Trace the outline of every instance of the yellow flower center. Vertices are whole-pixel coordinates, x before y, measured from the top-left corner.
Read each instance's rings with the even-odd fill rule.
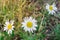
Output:
[[[53,6],[51,6],[53,5],[49,6],[49,8],[52,12],[53,9]]]
[[[12,28],[12,25],[10,24],[8,24],[8,28],[7,26],[8,30]]]
[[[33,24],[32,22],[27,22],[27,27],[30,28],[34,25]]]

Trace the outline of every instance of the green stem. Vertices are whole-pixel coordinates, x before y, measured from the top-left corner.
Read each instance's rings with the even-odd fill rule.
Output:
[[[44,18],[44,14],[43,17],[41,20],[41,22],[39,26],[39,31],[38,29],[39,33],[41,29],[42,31],[43,26],[42,25]]]

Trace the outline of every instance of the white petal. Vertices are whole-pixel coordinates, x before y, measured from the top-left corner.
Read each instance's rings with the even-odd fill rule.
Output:
[[[46,9],[49,9],[49,4],[47,4],[46,7]]]
[[[14,30],[14,26],[13,25],[11,30]]]
[[[33,26],[37,27],[37,23],[33,23]]]
[[[8,34],[12,34],[12,30],[8,30]]]
[[[31,32],[30,28],[28,31],[29,32]]]
[[[52,5],[54,10],[57,11],[57,8],[54,2],[53,5]]]
[[[33,33],[33,29],[31,29],[32,34]]]
[[[52,12],[55,13],[54,9]]]
[[[24,22],[20,23],[23,25],[26,23]]]
[[[57,11],[57,8],[56,7],[52,8],[56,11]]]
[[[50,14],[53,12],[49,11],[49,15]]]
[[[33,28],[33,30],[36,30],[36,28]]]
[[[34,18],[31,17],[28,19],[32,20]]]
[[[25,23],[28,19],[28,17],[26,17],[22,20],[24,20]]]
[[[54,8],[56,6],[54,2],[52,5]]]
[[[24,28],[25,31],[28,31],[26,30],[28,29]]]
[[[50,11],[49,9],[49,14],[53,14],[54,12],[54,10]]]
[[[26,25],[27,24],[23,22],[21,27],[25,27]]]
[[[33,21],[33,22],[37,22],[34,18]]]
[[[24,25],[20,26],[23,27],[24,27]]]
[[[7,30],[7,27],[4,27],[4,31]]]
[[[5,24],[8,25],[9,23],[9,21],[6,21]]]
[[[11,22],[11,26],[12,25],[14,24],[14,20],[9,21]]]
[[[11,27],[14,28],[14,26]]]

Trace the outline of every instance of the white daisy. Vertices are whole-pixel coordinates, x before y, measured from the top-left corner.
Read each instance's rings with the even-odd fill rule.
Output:
[[[46,7],[46,8],[49,12],[49,14],[51,14],[55,13],[56,10],[57,12],[57,8],[55,4],[54,3],[51,5],[47,4]]]
[[[14,21],[12,20],[10,21],[6,21],[5,24],[4,31],[8,32],[8,34],[12,34],[12,29],[13,31],[14,25],[13,27]]]
[[[37,21],[31,17],[25,17],[24,20],[24,22],[22,22],[22,27],[23,27],[25,31],[32,32],[35,30],[36,30],[37,25]]]

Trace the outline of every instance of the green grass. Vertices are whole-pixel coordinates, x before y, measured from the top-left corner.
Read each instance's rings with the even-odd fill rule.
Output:
[[[59,37],[60,33],[59,35],[60,32],[60,28],[59,30],[60,26],[60,13],[59,15],[60,12],[58,12],[58,13],[53,15],[49,14],[45,7],[46,5],[47,4],[43,2],[47,0],[37,0],[36,2],[29,0],[0,0],[0,40],[43,40],[47,39],[47,35],[49,38],[49,39],[54,40],[59,40],[60,35]],[[34,33],[25,32],[21,26],[23,25],[21,23],[23,22],[23,18],[26,17],[28,17],[31,16],[37,20],[37,26],[38,24],[37,29],[38,30],[34,31]],[[14,20],[15,21],[14,24],[15,27],[11,35],[10,35],[5,31],[3,30],[4,26],[6,20]],[[52,2],[51,0],[49,4],[54,3],[55,3],[54,0]],[[49,34],[49,35],[48,36],[48,34]],[[50,38],[50,36],[51,36],[51,37]],[[53,38],[52,39],[52,37],[53,37]]]

